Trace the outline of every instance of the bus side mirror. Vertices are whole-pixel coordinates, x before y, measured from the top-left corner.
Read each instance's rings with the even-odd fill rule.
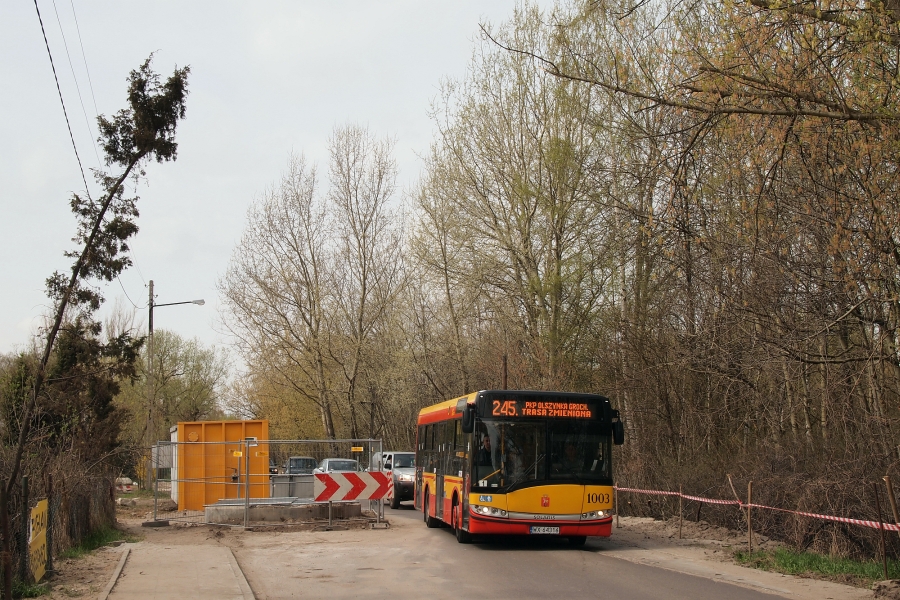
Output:
[[[463,410],[461,428],[463,433],[471,433],[474,431],[475,417],[475,406],[467,404]]]
[[[624,442],[624,426],[622,421],[616,421],[612,423],[613,436],[613,440],[615,445],[622,445]]]

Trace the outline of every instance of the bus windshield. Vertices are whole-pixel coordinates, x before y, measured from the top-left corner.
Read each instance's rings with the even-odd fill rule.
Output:
[[[477,446],[474,459],[473,487],[498,488],[521,487],[541,482],[606,483],[611,478],[610,465],[611,438],[601,432],[601,424],[595,421],[579,420],[522,421],[482,420],[476,424],[475,435]]]

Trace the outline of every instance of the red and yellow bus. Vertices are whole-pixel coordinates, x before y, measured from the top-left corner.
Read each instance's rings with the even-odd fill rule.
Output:
[[[427,527],[451,526],[461,544],[470,542],[473,534],[549,535],[567,537],[573,545],[582,545],[588,536],[609,536],[611,532],[613,493],[611,453],[613,444],[624,443],[624,429],[617,410],[612,409],[608,398],[595,394],[531,391],[484,390],[423,408],[418,415],[415,506],[422,511]]]

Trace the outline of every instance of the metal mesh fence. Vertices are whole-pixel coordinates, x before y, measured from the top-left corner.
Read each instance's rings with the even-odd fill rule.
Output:
[[[29,562],[29,525],[32,509],[51,491],[48,504],[47,529],[48,562],[45,568],[52,569],[53,560],[66,550],[83,544],[87,538],[102,529],[114,527],[116,522],[111,479],[106,477],[81,478],[60,476],[55,477],[55,484],[50,491],[47,478],[36,478],[32,479],[26,504],[22,486],[17,486],[10,498],[9,506],[10,556],[13,580],[28,582],[32,580],[32,566]],[[2,569],[0,569],[0,586],[2,586]]]
[[[380,470],[381,440],[258,440],[246,440],[214,442],[160,442],[153,448],[152,460],[155,520],[230,525],[247,525],[273,522],[288,525],[318,519],[324,513],[315,506],[313,494],[313,473],[325,470],[358,471]],[[381,519],[383,502],[379,501],[356,503],[359,507],[344,505],[331,507],[331,516],[336,519],[356,517],[364,510]]]

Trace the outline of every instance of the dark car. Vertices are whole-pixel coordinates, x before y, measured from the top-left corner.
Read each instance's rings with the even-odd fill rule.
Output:
[[[318,463],[313,457],[305,456],[295,456],[289,458],[285,466],[285,473],[292,475],[299,475],[312,474]]]

